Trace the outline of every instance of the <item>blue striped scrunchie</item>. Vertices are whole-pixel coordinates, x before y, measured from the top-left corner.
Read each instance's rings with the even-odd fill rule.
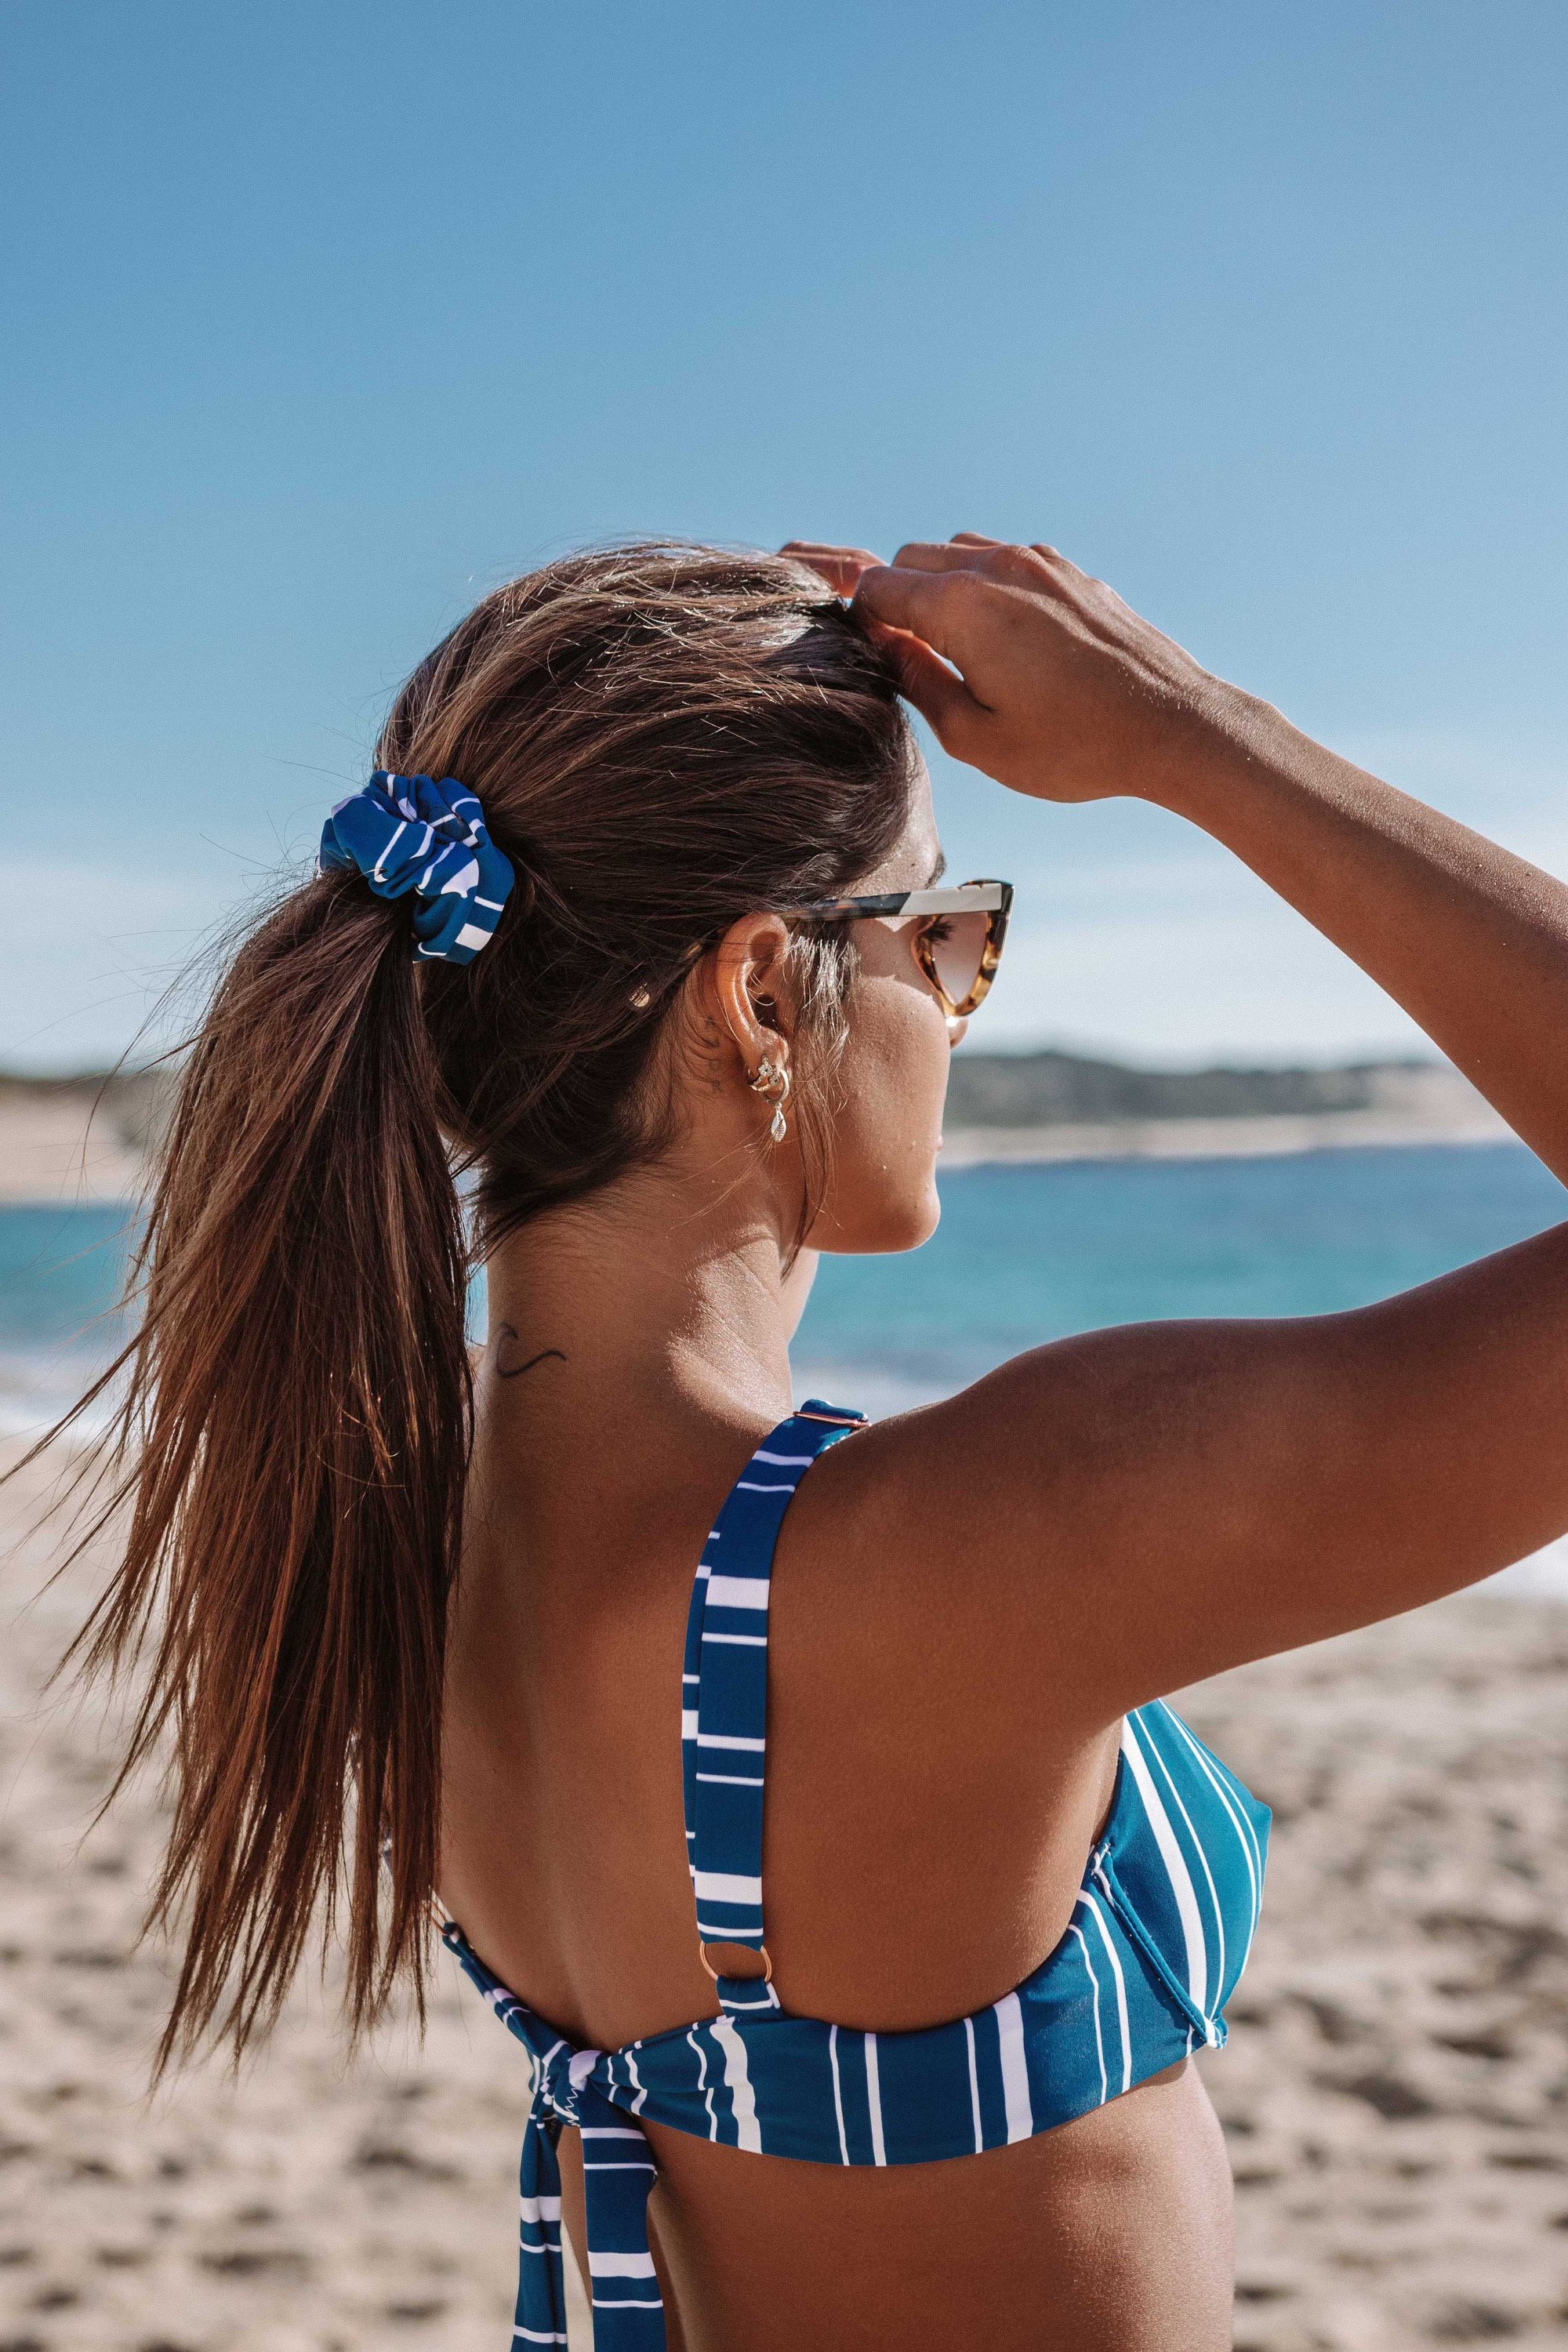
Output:
[[[367,785],[335,806],[323,829],[318,870],[357,869],[378,896],[394,899],[413,892],[417,900],[413,918],[416,959],[467,963],[490,940],[515,879],[512,865],[489,841],[479,802],[452,778],[437,783],[426,776],[401,776],[377,771]]]

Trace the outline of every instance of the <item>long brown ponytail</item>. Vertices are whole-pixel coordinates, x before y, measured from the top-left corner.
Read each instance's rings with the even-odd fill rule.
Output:
[[[461,781],[520,877],[494,940],[469,966],[413,964],[406,911],[342,873],[310,879],[258,923],[220,983],[184,1071],[138,1262],[142,1313],[114,1443],[127,1526],[122,1563],[84,1636],[89,1665],[146,1664],[127,1769],[157,1754],[170,1763],[174,1817],[152,1916],[183,1928],[185,1952],[162,2057],[218,2024],[237,2051],[269,2023],[314,1929],[345,1909],[349,2011],[356,2027],[374,2018],[400,1974],[422,1995],[438,1847],[440,1722],[447,1601],[458,1568],[470,1414],[463,1307],[468,1258],[453,1160],[477,1171],[474,1245],[610,1181],[666,1137],[644,1079],[691,958],[747,909],[845,891],[886,854],[904,823],[911,747],[888,667],[807,575],[780,559],[641,545],[564,560],[490,595],[415,673],[383,730],[379,765]],[[801,936],[801,1102],[820,1154],[849,966],[841,936]]]

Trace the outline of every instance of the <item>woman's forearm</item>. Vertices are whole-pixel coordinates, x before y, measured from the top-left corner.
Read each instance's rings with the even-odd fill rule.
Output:
[[[1063,803],[1133,793],[1174,810],[1222,842],[1398,1001],[1555,1172],[1568,1181],[1568,889],[1552,877],[1315,744],[1268,705],[1220,682],[1100,583],[1046,545],[1020,546],[964,535],[947,542],[910,542],[886,566],[856,550],[800,550],[867,617],[945,749],[1021,793]]]
[[[1394,997],[1557,1174],[1568,1181],[1568,887],[1506,850],[1318,745],[1268,705],[1225,688],[1201,726],[1185,730],[1183,755],[1163,771],[1158,800],[1223,843]]]

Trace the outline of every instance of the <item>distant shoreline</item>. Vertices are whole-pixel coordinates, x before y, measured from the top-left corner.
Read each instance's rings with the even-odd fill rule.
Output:
[[[1460,1117],[1447,1121],[1409,1118],[1373,1110],[1247,1118],[1174,1118],[1056,1125],[1026,1129],[959,1129],[945,1131],[940,1165],[944,1169],[1107,1160],[1173,1160],[1289,1156],[1332,1149],[1489,1144],[1514,1139],[1507,1123],[1483,1105],[1485,1116]]]
[[[942,1165],[946,1169],[1099,1160],[1247,1158],[1296,1154],[1330,1149],[1468,1144],[1506,1140],[1512,1131],[1453,1069],[1439,1064],[1366,1064],[1341,1069],[1150,1072],[1050,1051],[1030,1055],[960,1055],[953,1066]],[[38,1079],[0,1076],[0,1205],[106,1206],[138,1199],[172,1094],[169,1074],[132,1074],[114,1078]]]
[[[1404,1120],[1373,1111],[1300,1116],[1068,1124],[1033,1129],[960,1129],[945,1133],[940,1164],[942,1170],[1105,1160],[1237,1159],[1298,1155],[1327,1150],[1495,1144],[1513,1138],[1501,1118],[1441,1123]],[[144,1188],[148,1164],[142,1155],[79,1119],[26,1115],[0,1103],[0,1206],[110,1206],[135,1202]]]

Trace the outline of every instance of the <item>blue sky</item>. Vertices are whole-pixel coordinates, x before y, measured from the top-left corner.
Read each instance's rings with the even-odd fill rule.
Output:
[[[66,1067],[118,1053],[195,944],[286,861],[309,856],[326,805],[363,778],[377,718],[395,682],[479,592],[579,541],[653,530],[769,545],[795,533],[891,545],[963,527],[1055,541],[1219,668],[1380,771],[1568,873],[1568,14],[1558,0],[1286,6],[849,0],[793,6],[276,0],[266,9],[14,0],[0,14],[5,302],[5,922],[0,929],[0,1062]],[[973,1042],[1065,1041],[1160,1059],[1325,1057],[1407,1045],[1403,1017],[1209,843],[1136,802],[1049,811],[939,762],[938,799],[954,870],[1010,873],[1022,887],[1010,964]]]

